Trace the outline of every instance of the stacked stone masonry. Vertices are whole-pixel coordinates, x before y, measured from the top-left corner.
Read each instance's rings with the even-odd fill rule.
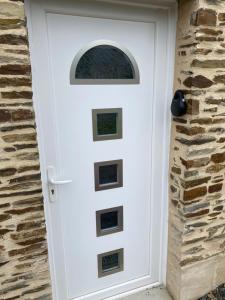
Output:
[[[176,300],[195,300],[225,282],[225,0],[180,0],[179,5],[179,14],[177,34],[175,88],[184,90],[188,105],[188,113],[185,117],[173,119],[172,126],[170,181],[170,210],[169,233],[168,288]]]
[[[31,75],[31,68],[29,56],[26,24],[23,1],[14,1],[0,0],[0,300],[14,300],[18,299],[27,300],[51,300],[51,292],[48,263],[45,222],[44,216],[37,143],[32,98]]]

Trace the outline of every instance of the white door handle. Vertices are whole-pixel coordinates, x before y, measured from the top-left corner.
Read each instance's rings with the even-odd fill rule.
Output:
[[[50,202],[54,203],[56,201],[57,197],[56,192],[55,185],[63,185],[67,184],[72,183],[72,180],[55,180],[54,178],[55,170],[53,166],[48,166],[47,169],[47,176],[49,192],[49,198]]]
[[[60,180],[58,181],[51,178],[48,178],[48,182],[53,185],[62,185],[72,183],[72,180]]]
[[[72,180],[56,180],[52,177],[54,177],[54,167],[52,166],[48,166],[47,170],[48,182],[49,184],[54,185],[62,185],[72,183]]]

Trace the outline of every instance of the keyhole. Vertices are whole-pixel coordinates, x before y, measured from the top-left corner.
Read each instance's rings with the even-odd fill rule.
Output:
[[[54,189],[51,189],[51,194],[54,195]]]

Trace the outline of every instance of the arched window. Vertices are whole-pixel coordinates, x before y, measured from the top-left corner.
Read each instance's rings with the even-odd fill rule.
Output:
[[[139,76],[139,72],[137,64],[134,58],[128,50],[124,48],[113,42],[107,41],[99,41],[90,44],[80,51],[75,57],[72,64],[70,74],[70,83],[74,85],[75,84],[136,84],[140,82]]]

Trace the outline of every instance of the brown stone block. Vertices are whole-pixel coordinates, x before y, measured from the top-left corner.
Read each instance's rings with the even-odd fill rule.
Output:
[[[190,87],[205,88],[211,87],[214,84],[213,81],[212,81],[204,76],[200,75],[198,75],[194,77],[189,77],[184,80],[183,84],[187,87],[192,88]]]
[[[204,125],[212,124],[212,118],[197,118],[199,119],[194,119],[190,121],[191,124],[195,124]]]
[[[225,68],[225,61],[224,59],[222,60],[215,59],[211,60],[200,60],[197,59],[193,60],[193,61],[191,65],[192,67],[205,68]]]
[[[12,218],[10,214],[0,214],[0,222],[2,222]]]
[[[2,30],[17,29],[25,25],[25,21],[21,19],[3,18],[5,19],[1,18],[0,19],[0,30]]]
[[[223,138],[218,138],[220,139],[216,142],[219,143],[224,143],[225,141],[225,137],[221,137]]]
[[[209,177],[200,178],[192,180],[187,181],[183,181],[182,184],[182,186],[186,189],[201,185],[207,183],[208,183],[208,182],[211,178],[211,176],[207,176]]]
[[[200,42],[204,41],[211,42],[217,41],[217,37],[211,36],[200,36],[196,37],[197,42],[198,41],[202,41]]]
[[[39,229],[44,225],[44,221],[42,220],[40,221],[34,221],[22,223],[19,223],[17,226],[17,232],[19,232],[25,230],[35,229],[39,228]]]
[[[26,36],[11,34],[2,34],[4,35],[0,35],[0,44],[17,45],[27,45],[28,43],[27,37]]]
[[[17,169],[15,168],[3,168],[5,169],[0,169],[0,177],[12,176],[13,175],[17,172]]]
[[[33,93],[30,91],[14,91],[10,92],[1,92],[2,98],[7,99],[21,99],[19,98],[26,99],[32,99]]]
[[[0,123],[8,122],[11,121],[11,114],[9,110],[4,109],[0,109]]]
[[[15,121],[21,121],[32,120],[34,118],[34,114],[33,111],[25,109],[17,109],[19,110],[12,111],[12,120]]]
[[[36,141],[36,133],[32,133],[30,134],[12,134],[3,136],[2,139],[6,142],[11,143],[23,141],[23,142],[28,141]]]
[[[208,104],[216,105],[220,105],[223,101],[225,104],[225,99],[221,98],[223,99],[212,98],[214,97],[208,97],[210,98],[206,98],[205,102]]]
[[[223,22],[224,20],[225,22],[225,13],[219,13],[218,18],[218,20]]]
[[[198,115],[199,113],[199,102],[198,100],[190,99],[188,101],[187,114],[194,115]]]
[[[213,80],[215,81],[213,82],[225,84],[225,75],[219,75],[215,76]]]
[[[23,255],[35,253],[36,251],[40,251],[42,249],[43,243],[39,243],[32,245],[22,248],[11,250],[7,254],[11,257],[19,255]]]
[[[209,26],[216,26],[217,20],[217,15],[216,11],[215,11],[211,9],[207,9],[201,8],[192,14],[191,19],[191,25],[196,26],[204,25]]]
[[[13,207],[24,207],[36,205],[43,205],[43,198],[41,197],[32,197],[34,198],[29,198],[21,200],[16,200],[18,201],[13,202]]]
[[[40,180],[41,176],[41,174],[39,173],[37,174],[32,174],[18,177],[14,178],[9,181],[9,183],[13,183],[11,184],[15,183],[24,182],[28,182],[33,181]]]
[[[224,206],[222,205],[221,205],[214,207],[214,209],[212,210],[217,211],[222,211]]]
[[[173,166],[171,170],[172,170],[173,173],[180,175],[181,173],[181,168],[175,167]]]
[[[9,198],[19,196],[26,196],[30,195],[41,194],[42,192],[42,188],[41,190],[40,188],[35,190],[29,191],[13,192],[12,191],[8,193],[4,194],[0,194],[0,198]]]
[[[40,237],[40,236],[42,237],[46,235],[46,230],[45,228],[41,228],[39,229],[35,229],[31,231],[24,231],[13,233],[10,234],[11,239],[17,241],[26,239],[36,237]]]
[[[4,88],[5,87],[14,86],[12,87],[20,86],[24,86],[31,87],[31,78],[23,78],[13,77],[15,78],[11,77],[10,78],[8,77],[1,77],[0,80],[0,87]]]
[[[188,169],[192,168],[196,168],[203,167],[208,165],[210,161],[210,158],[206,157],[203,157],[205,158],[201,158],[192,160],[185,160],[181,158],[180,158],[183,165]]]
[[[39,171],[40,169],[39,163],[38,165],[34,165],[21,167],[18,169],[18,173],[21,173],[29,171]]]
[[[0,237],[1,237],[8,233],[12,231],[13,230],[5,229],[0,229]]]
[[[201,127],[189,127],[178,125],[176,127],[176,131],[183,134],[190,136],[197,135],[197,134],[201,134],[205,133],[205,128]]]
[[[31,73],[31,66],[29,65],[16,64],[18,65],[7,64],[9,65],[1,65],[0,68],[0,74],[5,75],[25,75],[29,76]]]
[[[9,126],[5,126],[1,127],[1,132],[8,132],[16,130],[32,129],[35,129],[35,125],[31,124],[25,124],[21,125],[17,125]]]
[[[225,118],[217,118],[219,119],[215,118],[197,118],[199,119],[194,119],[189,122],[192,124],[198,124],[203,125],[218,124],[225,123]]]
[[[22,246],[26,246],[36,244],[42,242],[44,242],[46,240],[45,237],[37,237],[39,238],[35,238],[24,241],[18,242],[15,244]]]
[[[187,258],[185,259],[180,262],[180,266],[182,267],[202,260],[205,258],[202,256],[193,256],[189,258]]]
[[[39,206],[29,207],[26,208],[20,209],[13,209],[5,211],[5,213],[8,213],[12,215],[23,215],[27,213],[30,213],[39,211],[43,211],[43,205]]]
[[[176,138],[176,141],[180,142],[180,143],[188,146],[197,145],[201,145],[206,144],[211,142],[216,141],[216,138],[212,136],[198,136],[200,137],[193,138],[189,140],[190,139],[179,138],[181,137]]]
[[[183,197],[183,201],[190,201],[195,199],[200,198],[206,195],[207,193],[207,187],[205,186],[201,187],[200,187],[189,190],[185,190],[184,193]]]
[[[200,33],[208,35],[217,36],[223,33],[223,31],[221,30],[217,30],[209,28],[200,28],[200,29],[196,31],[199,33]]]
[[[225,162],[225,152],[221,153],[213,154],[211,157],[212,162],[216,163],[220,163]]]
[[[207,55],[213,51],[210,49],[198,48],[200,49],[195,49],[193,50],[193,54]]]
[[[217,173],[224,169],[225,167],[225,165],[218,164],[214,164],[216,165],[211,166],[206,169],[206,173]]]
[[[223,184],[221,183],[222,184],[217,184],[209,186],[208,191],[209,193],[213,193],[218,192],[222,190]]]
[[[201,210],[197,212],[193,213],[185,214],[186,219],[187,218],[191,218],[200,217],[206,215],[208,215],[209,211],[209,209],[203,209],[205,210]]]

